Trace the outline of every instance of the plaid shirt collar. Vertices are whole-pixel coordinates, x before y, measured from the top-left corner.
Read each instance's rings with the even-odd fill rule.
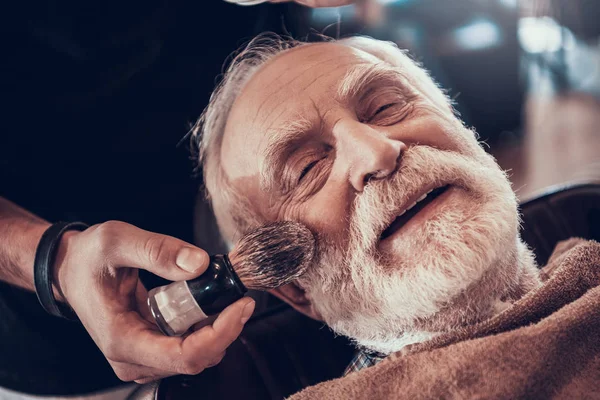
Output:
[[[358,350],[353,358],[345,370],[343,376],[345,376],[353,372],[356,372],[361,370],[375,365],[385,358],[385,356],[380,354],[368,352],[364,350]]]

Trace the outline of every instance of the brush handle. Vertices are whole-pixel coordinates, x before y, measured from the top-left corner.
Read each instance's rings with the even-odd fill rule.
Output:
[[[195,300],[190,291],[186,281],[180,281],[153,289],[149,292],[148,305],[155,321],[157,325],[164,334],[168,336],[179,336],[188,331],[191,326],[207,318],[209,318]]]
[[[210,260],[207,270],[200,276],[192,280],[171,283],[171,284],[153,289],[149,292],[148,305],[157,324],[163,333],[170,336],[179,336],[188,331],[191,326],[207,318],[211,315],[218,314],[228,306],[243,297],[247,290],[235,272],[227,255],[213,255]]]

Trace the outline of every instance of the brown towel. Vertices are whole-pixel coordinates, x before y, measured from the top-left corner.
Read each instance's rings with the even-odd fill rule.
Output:
[[[559,245],[543,272],[546,279],[541,287],[531,292],[500,314],[480,324],[446,334],[424,343],[413,345],[389,356],[377,365],[338,379],[307,388],[291,397],[292,400],[389,399],[600,399],[600,242],[572,239]]]

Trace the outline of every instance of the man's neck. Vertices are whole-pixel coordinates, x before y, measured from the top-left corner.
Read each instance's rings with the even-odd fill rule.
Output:
[[[481,281],[473,285],[459,297],[455,299],[441,311],[430,318],[416,323],[413,330],[404,332],[393,342],[394,351],[399,351],[408,345],[425,342],[443,333],[445,334],[452,331],[480,323],[499,314],[509,308],[527,293],[541,286],[542,282],[533,254],[520,240],[512,255],[500,260],[482,277]],[[464,310],[469,310],[468,315]]]

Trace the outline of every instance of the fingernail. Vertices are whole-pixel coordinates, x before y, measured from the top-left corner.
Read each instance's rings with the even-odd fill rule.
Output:
[[[189,272],[195,272],[203,266],[206,262],[207,254],[201,250],[185,247],[180,250],[176,258],[176,264],[182,269]]]
[[[244,308],[242,312],[242,314],[241,323],[244,324],[249,320],[255,308],[255,301],[251,300]]]

